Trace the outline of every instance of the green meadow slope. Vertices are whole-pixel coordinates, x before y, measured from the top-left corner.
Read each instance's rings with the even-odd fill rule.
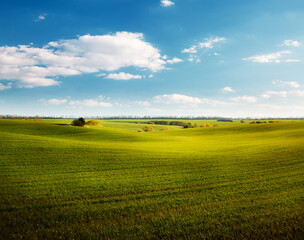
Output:
[[[219,127],[183,129],[173,126],[153,126],[154,132],[136,132],[146,125],[127,121],[101,121],[103,127],[80,128],[66,125],[71,120],[44,120],[40,122],[16,120],[0,120],[0,239],[201,239],[304,239],[304,122],[282,122],[270,124],[261,124],[219,123]]]

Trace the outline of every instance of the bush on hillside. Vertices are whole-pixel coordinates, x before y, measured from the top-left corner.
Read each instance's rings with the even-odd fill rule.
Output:
[[[233,122],[233,120],[231,119],[219,119],[216,121],[221,122]]]
[[[143,126],[143,131],[148,132],[153,131],[153,128],[150,126],[145,126],[144,128]]]
[[[88,121],[84,124],[91,126],[101,126],[101,123],[99,121],[95,120],[90,120]]]
[[[76,126],[83,127],[86,123],[84,118],[77,118],[79,119],[74,119],[71,124],[72,126]]]

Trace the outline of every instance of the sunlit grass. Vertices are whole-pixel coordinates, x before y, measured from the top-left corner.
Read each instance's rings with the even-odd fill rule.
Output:
[[[291,122],[285,121],[273,124],[225,123],[218,123],[214,121],[191,121],[198,124],[207,123],[220,125],[216,127],[189,129],[183,129],[173,126],[166,126],[167,130],[161,130],[162,126],[153,125],[153,132],[137,132],[147,125],[143,120],[100,120],[102,126],[93,126],[85,128],[68,126],[72,120],[44,120],[40,122],[17,120],[0,120],[0,189],[1,197],[0,202],[1,212],[0,235],[2,239],[56,239],[61,238],[106,239],[176,239],[180,238],[199,239],[301,239],[304,233],[304,190],[303,185],[304,175],[304,121]]]

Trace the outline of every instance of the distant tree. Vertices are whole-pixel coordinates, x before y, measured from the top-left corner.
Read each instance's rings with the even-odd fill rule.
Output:
[[[40,118],[37,114],[34,118],[34,121],[41,121],[41,116]]]
[[[245,120],[241,120],[241,123],[245,123]]]
[[[84,118],[80,117],[82,118],[74,119],[71,124],[73,126],[78,126],[83,127],[85,124],[86,123]]]

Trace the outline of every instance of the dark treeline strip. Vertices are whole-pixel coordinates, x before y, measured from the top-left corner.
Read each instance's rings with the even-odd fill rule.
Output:
[[[304,117],[297,117],[277,118],[270,117],[258,118],[253,117],[239,118],[229,118],[214,116],[185,116],[181,117],[177,116],[131,116],[133,115],[127,116],[123,116],[125,115],[119,116],[74,116],[42,116],[20,115],[16,114],[12,115],[5,114],[7,115],[1,115],[0,113],[0,119],[33,119],[37,118],[42,119],[73,119],[81,117],[83,117],[87,119],[112,120],[121,120],[126,119],[133,120],[131,119],[138,120],[170,120],[174,119],[183,120],[215,120],[225,122],[230,122],[234,120],[304,120]]]

